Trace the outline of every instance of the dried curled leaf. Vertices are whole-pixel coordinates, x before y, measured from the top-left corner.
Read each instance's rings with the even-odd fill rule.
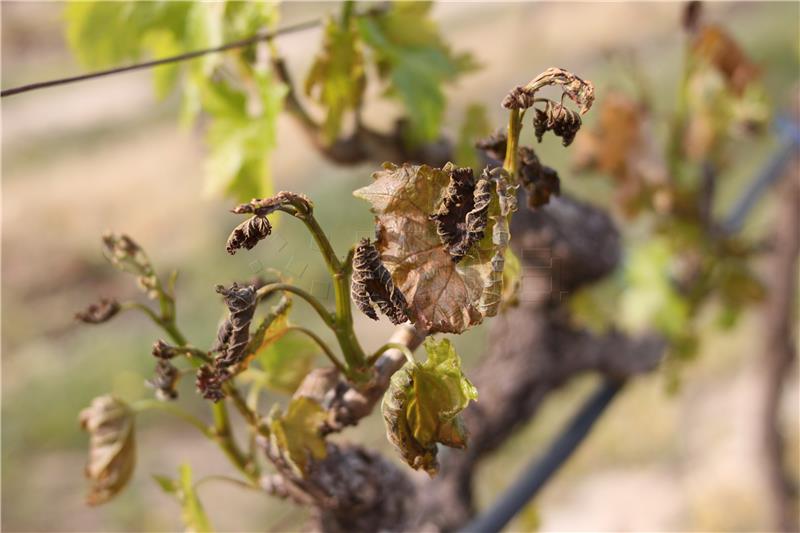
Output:
[[[519,150],[519,176],[524,188],[528,194],[528,206],[532,209],[548,204],[552,195],[558,196],[560,193],[560,180],[555,170],[542,164],[533,150],[527,147],[521,147]]]
[[[453,168],[450,173],[450,180],[443,199],[435,213],[431,214],[429,218],[434,222],[437,233],[442,243],[455,262],[461,261],[473,244],[483,238],[485,229],[488,222],[488,208],[491,200],[490,183],[487,179],[481,179],[476,183],[472,168]]]
[[[355,250],[353,261],[353,271],[351,283],[351,295],[358,308],[366,315],[374,320],[379,320],[371,302],[377,305],[382,314],[386,315],[393,324],[402,324],[408,320],[408,305],[401,291],[395,287],[389,272],[383,264],[375,246],[369,239],[363,238]]]
[[[275,446],[300,477],[304,477],[311,460],[321,460],[325,458],[327,451],[325,441],[319,431],[327,416],[325,409],[313,399],[303,396],[292,398],[285,414],[280,414],[279,407],[275,406],[270,416],[271,443]]]
[[[177,347],[167,344],[164,340],[158,339],[154,344],[152,350],[152,355],[158,359],[163,360],[168,360],[184,352]]]
[[[491,274],[491,260],[496,251],[506,248],[503,242],[494,243],[495,228],[500,220],[506,220],[513,208],[501,214],[501,197],[504,206],[515,205],[508,197],[514,196],[513,187],[507,187],[505,176],[484,174],[483,178],[495,184],[483,238],[475,242],[459,262],[455,263],[428,215],[437,212],[447,192],[454,166],[448,165],[443,169],[405,164],[401,166],[386,163],[383,170],[373,174],[374,183],[356,191],[355,195],[370,202],[378,221],[376,247],[395,284],[408,301],[410,319],[418,327],[426,331],[459,333],[471,326],[480,323],[485,316],[478,306]],[[501,189],[506,192],[501,195],[495,193]]]
[[[233,256],[240,248],[251,249],[259,242],[271,234],[272,227],[267,218],[268,215],[280,209],[289,209],[292,214],[302,217],[312,211],[313,205],[307,197],[301,194],[283,191],[272,197],[264,199],[254,199],[247,203],[241,204],[232,209],[233,214],[252,214],[253,216],[240,224],[232,231],[226,243],[226,251]]]
[[[579,106],[581,116],[590,110],[595,97],[595,90],[592,82],[585,80],[562,68],[551,67],[540,74],[525,86],[517,86],[506,96],[502,102],[503,107],[510,109],[527,109],[533,106],[535,93],[543,87],[557,85],[562,89],[563,93]]]
[[[546,100],[544,109],[535,108],[535,112],[533,123],[537,140],[541,143],[543,135],[547,131],[551,131],[557,136],[562,138],[562,143],[565,147],[571,144],[582,124],[581,116],[578,113],[567,108],[559,103],[554,102],[550,100]]]
[[[465,448],[467,443],[466,431],[458,415],[471,401],[477,399],[477,390],[462,372],[460,360],[450,342],[445,339],[438,341],[428,338],[424,344],[429,358],[422,364],[407,364],[393,376],[382,403],[382,411],[387,430],[387,436],[406,462],[414,469],[423,469],[432,476],[438,472],[436,443],[440,443],[450,447]]]
[[[203,398],[215,402],[222,400],[225,396],[222,387],[224,383],[230,376],[227,371],[215,368],[210,365],[203,365],[198,370],[196,376],[196,388]]]
[[[218,284],[215,291],[222,295],[229,312],[229,316],[219,328],[217,340],[212,350],[219,353],[214,362],[216,367],[226,369],[242,361],[246,355],[246,349],[250,338],[249,329],[256,308],[256,292],[253,286],[239,286],[236,282],[228,289]]]
[[[178,369],[166,360],[159,360],[156,365],[154,377],[145,382],[148,387],[153,388],[158,399],[164,401],[177,399],[178,395],[176,388],[177,383],[180,376]]]
[[[109,395],[105,395],[94,399],[88,408],[81,411],[79,418],[81,427],[89,433],[89,459],[84,473],[91,482],[91,488],[86,500],[89,505],[96,505],[106,502],[122,490],[132,476],[135,464],[134,414],[127,404]]]
[[[89,324],[98,324],[106,322],[115,316],[120,311],[120,304],[116,299],[110,298],[102,298],[99,302],[91,304],[84,310],[76,313],[75,318],[80,321]]]
[[[256,246],[258,242],[264,239],[272,233],[272,227],[266,216],[253,216],[240,224],[232,231],[226,243],[226,250],[229,254],[234,255],[238,249],[243,248],[249,250]]]
[[[342,120],[346,111],[358,109],[366,86],[366,76],[362,49],[353,16],[339,22],[330,17],[325,26],[325,32],[322,48],[311,67],[305,82],[305,92],[325,108],[326,114],[323,129],[325,141],[329,144],[336,140],[341,130]]]

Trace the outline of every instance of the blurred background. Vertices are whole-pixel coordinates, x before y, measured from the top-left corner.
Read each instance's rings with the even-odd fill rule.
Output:
[[[298,284],[324,300],[333,301],[314,244],[293,221],[281,220],[272,237],[251,252],[227,256],[223,244],[237,218],[227,212],[233,202],[203,191],[204,143],[200,128],[182,129],[177,121],[179,98],[155,99],[150,72],[140,71],[17,96],[2,100],[2,529],[6,531],[163,531],[181,528],[178,504],[161,493],[149,474],[173,474],[178,463],[189,461],[198,477],[232,470],[213,444],[159,413],[145,413],[138,421],[138,465],[132,483],[114,502],[93,509],[84,505],[86,436],[78,427],[77,414],[93,397],[109,391],[129,401],[152,394],[142,383],[152,373],[151,343],[161,335],[144,317],[129,313],[99,328],[76,325],[72,314],[101,296],[141,299],[130,279],[108,266],[101,255],[100,236],[106,230],[125,231],[145,247],[158,270],[178,269],[178,323],[198,347],[211,344],[223,311],[213,290],[214,284],[247,279],[273,268],[290,273]],[[700,354],[684,372],[677,392],[669,393],[660,371],[635,380],[615,402],[574,457],[508,530],[577,531],[752,531],[768,529],[767,496],[757,436],[760,338],[759,308],[755,306],[730,330],[703,329]],[[656,115],[674,107],[684,41],[680,28],[681,3],[462,3],[436,3],[433,14],[453,48],[472,52],[483,67],[449,88],[445,133],[455,137],[465,108],[476,101],[487,106],[493,127],[506,121],[498,103],[509,89],[551,65],[564,66],[595,82],[600,95],[619,75],[609,52],[633,49],[650,86]],[[339,251],[372,231],[372,216],[351,191],[368,183],[373,166],[335,167],[310,147],[293,119],[279,119],[277,146],[272,162],[274,189],[303,192],[315,200],[317,213]],[[768,96],[777,109],[790,105],[798,75],[798,3],[714,3],[707,6],[708,18],[725,26],[760,68]],[[2,87],[82,72],[65,43],[61,2],[2,2]],[[543,448],[597,380],[591,376],[575,379],[548,400],[542,412],[481,469],[477,484],[482,507],[490,503],[534,452]],[[208,483],[199,493],[215,526],[222,531],[291,531],[303,526],[304,512],[291,504],[223,484]],[[718,208],[724,213],[779,143],[770,132],[746,142],[745,153],[720,185]],[[570,176],[570,153],[551,137],[536,151],[562,174],[562,187],[578,197],[607,203],[612,191],[594,179]],[[784,394],[782,411],[789,463],[796,480],[800,474],[799,396],[796,365]],[[278,41],[291,70],[301,79],[320,43],[321,29],[284,36]],[[388,451],[381,417],[376,413],[342,437]],[[453,339],[468,369],[485,351],[485,324]],[[367,349],[378,348],[392,331],[387,321],[375,324],[359,314],[356,325]],[[335,10],[332,4],[302,3],[282,6],[282,25]],[[770,227],[773,197],[767,196],[748,219],[745,234],[760,235]],[[390,126],[397,113],[390,104],[368,97],[365,114],[373,124]],[[313,327],[317,319],[297,304],[293,321]],[[199,417],[207,416],[199,400],[191,405]],[[180,394],[191,399],[195,395],[187,381]]]

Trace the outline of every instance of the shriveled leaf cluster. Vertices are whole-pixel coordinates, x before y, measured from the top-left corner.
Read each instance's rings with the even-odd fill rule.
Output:
[[[480,322],[486,315],[481,309],[480,302],[485,292],[492,289],[492,260],[497,253],[503,254],[508,242],[507,218],[515,208],[514,189],[501,174],[482,177],[492,184],[491,198],[483,237],[475,241],[458,262],[454,261],[448,243],[443,241],[431,216],[439,212],[450,185],[455,168],[450,164],[443,169],[405,164],[401,166],[386,163],[383,170],[373,173],[374,183],[356,191],[355,195],[370,202],[377,219],[377,246],[383,262],[408,303],[410,320],[420,328],[429,332],[446,332],[459,333]]]
[[[477,390],[462,372],[460,359],[448,340],[436,341],[429,337],[424,344],[429,359],[423,364],[407,364],[392,377],[390,386],[383,399],[382,410],[387,429],[387,436],[407,463],[414,469],[422,469],[434,476],[438,470],[436,443],[457,448],[465,448],[467,443],[467,433],[458,415],[472,400],[477,400]]]

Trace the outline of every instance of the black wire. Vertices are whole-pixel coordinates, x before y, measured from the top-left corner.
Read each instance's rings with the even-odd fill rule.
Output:
[[[282,35],[306,30],[322,24],[323,19],[319,18],[283,27],[276,30],[260,33],[240,40],[234,41],[215,47],[197,50],[163,58],[105,70],[93,72],[75,76],[56,79],[24,85],[0,91],[0,97],[5,97],[36,90],[107,76],[120,73],[151,68],[162,65],[189,60],[205,55],[244,47]]]
[[[620,381],[606,381],[588,398],[569,423],[552,443],[544,455],[531,461],[511,487],[485,512],[462,529],[462,533],[490,533],[499,532],[527,503],[547,482],[580,444],[588,434],[592,427],[625,384]]]

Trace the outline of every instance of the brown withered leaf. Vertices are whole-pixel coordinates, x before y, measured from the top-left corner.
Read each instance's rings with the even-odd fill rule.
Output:
[[[98,505],[109,500],[122,490],[130,479],[134,471],[135,461],[134,413],[128,405],[112,396],[106,395],[94,399],[88,407],[82,410],[79,417],[80,425],[90,436],[89,447],[89,458],[84,473],[91,483],[91,488],[86,500],[89,505]]]
[[[418,327],[429,332],[459,333],[482,321],[485,315],[481,310],[480,302],[485,291],[498,289],[492,279],[492,259],[496,251],[505,252],[507,231],[494,231],[508,226],[497,222],[506,222],[510,212],[508,206],[515,205],[510,197],[514,194],[513,187],[508,187],[504,178],[493,179],[496,188],[506,191],[502,197],[507,213],[501,214],[499,195],[493,190],[483,237],[472,246],[459,262],[454,262],[429,215],[436,213],[447,192],[454,166],[448,164],[443,169],[405,164],[401,167],[386,162],[383,169],[373,174],[374,183],[354,192],[355,196],[370,202],[377,219],[377,246],[384,264],[391,274],[395,284],[406,297],[410,320]],[[495,245],[493,238],[503,242]]]
[[[692,44],[692,52],[694,56],[713,65],[726,81],[729,87],[735,95],[741,96],[748,85],[759,77],[759,67],[752,63],[734,39],[722,28],[712,25],[707,25],[702,27],[694,36]]]
[[[585,132],[577,139],[574,151],[576,170],[595,170],[612,176],[617,184],[617,202],[625,215],[632,216],[648,201],[648,197],[666,189],[668,181],[666,164],[663,155],[659,149],[653,129],[653,122],[645,106],[620,92],[609,92],[601,103],[599,122],[593,130]]]

